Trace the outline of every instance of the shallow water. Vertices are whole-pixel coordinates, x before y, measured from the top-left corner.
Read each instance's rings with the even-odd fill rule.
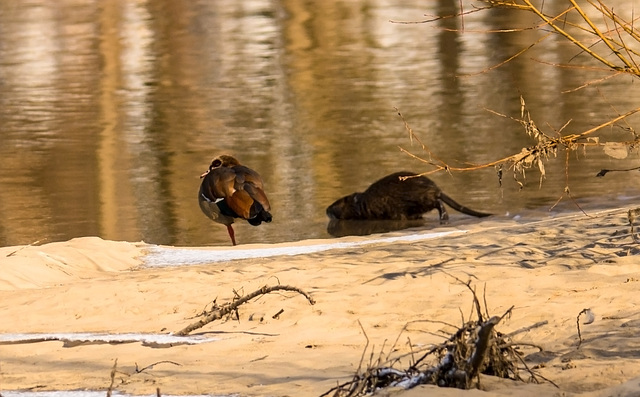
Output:
[[[480,74],[543,36],[531,30],[516,34],[486,34],[497,27],[534,25],[530,15],[491,11],[425,24],[397,24],[389,20],[422,20],[424,15],[450,15],[456,11],[458,0],[420,1],[232,1],[89,2],[77,0],[54,2],[37,0],[0,2],[0,246],[95,235],[108,239],[190,246],[230,244],[224,227],[210,222],[199,210],[196,199],[200,176],[216,153],[229,152],[262,174],[273,208],[274,222],[256,228],[246,224],[235,225],[238,243],[278,242],[330,237],[324,208],[339,197],[364,188],[377,179],[397,170],[427,171],[431,168],[401,152],[399,146],[428,159],[417,143],[412,145],[396,107],[431,152],[451,165],[484,163],[514,154],[533,143],[517,122],[491,113],[486,109],[519,118],[521,94],[539,127],[552,135],[571,119],[563,133],[579,133],[638,106],[640,94],[631,77],[618,76],[580,90],[563,93],[607,76],[610,72],[555,67],[548,63],[594,64],[566,41],[552,37],[512,62]],[[431,175],[444,191],[469,207],[503,216],[544,217],[562,195],[567,184],[564,152],[546,164],[546,179],[539,189],[539,171],[529,170],[522,191],[507,171],[501,187],[493,167],[472,172]],[[570,154],[568,182],[573,197],[585,209],[634,204],[639,193],[637,172],[613,173],[595,179],[599,169],[637,167],[637,153],[623,161],[611,159],[598,147]],[[630,140],[620,125],[596,135]],[[553,212],[578,210],[571,200],[563,199]],[[452,223],[478,222],[451,211]],[[425,227],[438,227],[437,215],[429,214]],[[628,1],[610,1],[621,11]],[[632,116],[625,127],[633,127],[639,118]]]

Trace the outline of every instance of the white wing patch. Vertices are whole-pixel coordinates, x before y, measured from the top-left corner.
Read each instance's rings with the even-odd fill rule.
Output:
[[[225,199],[223,198],[217,198],[213,201],[208,198],[205,194],[201,194],[202,198],[206,201],[212,203],[217,203],[223,200]]]

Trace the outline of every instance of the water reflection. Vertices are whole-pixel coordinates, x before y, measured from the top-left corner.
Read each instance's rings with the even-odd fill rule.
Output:
[[[392,24],[389,20],[418,20],[424,15],[449,15],[457,12],[458,0],[420,1],[266,1],[112,1],[103,3],[72,0],[54,1],[0,1],[0,245],[23,244],[46,238],[52,241],[93,234],[110,239],[181,245],[228,244],[225,228],[215,228],[199,211],[196,198],[201,173],[217,153],[231,153],[262,174],[273,208],[275,222],[260,228],[237,225],[238,243],[287,241],[328,236],[324,208],[334,200],[399,169],[424,170],[425,166],[398,152],[399,145],[421,154],[420,147],[411,147],[403,124],[393,109],[397,106],[428,147],[449,164],[482,163],[511,154],[532,143],[517,123],[485,112],[486,107],[517,118],[520,111],[519,95],[524,94],[533,116],[553,131],[572,119],[568,132],[579,132],[638,105],[638,93],[624,76],[577,92],[562,93],[603,75],[595,71],[578,71],[545,65],[530,58],[553,63],[568,62],[577,52],[561,39],[551,38],[548,46],[536,48],[506,66],[478,74],[526,47],[543,33],[531,31],[510,35],[485,33],[492,28],[533,24],[531,16],[494,11],[470,15],[463,21],[454,18],[420,25]],[[532,171],[522,192],[507,178],[501,188],[493,170],[432,177],[445,192],[475,207],[499,214],[519,213],[526,209],[546,210],[561,196],[565,185],[565,157],[549,162],[544,189],[538,189],[538,174]],[[626,166],[594,150],[571,158],[569,180],[574,197],[587,198],[637,192],[637,173],[616,173],[597,180],[594,176],[601,169],[634,166],[635,156]],[[613,1],[619,10],[626,9],[624,0]]]
[[[384,233],[412,228],[422,227],[428,224],[426,220],[342,220],[332,219],[328,222],[327,233],[334,237],[355,236],[361,236],[380,233]],[[436,221],[434,225],[438,223]]]

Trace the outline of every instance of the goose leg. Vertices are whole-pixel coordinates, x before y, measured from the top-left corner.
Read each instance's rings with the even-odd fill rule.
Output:
[[[227,229],[232,242],[233,247],[234,246],[237,245],[235,239],[235,235],[234,231],[232,227],[232,225],[227,225]]]

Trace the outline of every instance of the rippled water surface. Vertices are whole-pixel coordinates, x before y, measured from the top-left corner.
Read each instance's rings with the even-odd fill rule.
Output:
[[[0,1],[0,246],[94,235],[109,239],[189,246],[230,244],[224,226],[213,224],[200,212],[196,198],[202,172],[216,153],[230,153],[262,174],[273,209],[274,222],[256,228],[245,223],[235,225],[238,243],[277,242],[329,237],[324,209],[338,197],[363,189],[378,178],[398,170],[428,171],[432,168],[400,151],[399,146],[425,159],[430,156],[414,141],[413,146],[396,108],[434,155],[452,166],[487,163],[513,154],[534,143],[517,122],[488,110],[519,119],[521,94],[540,129],[554,135],[569,121],[562,133],[579,133],[639,106],[640,91],[632,78],[607,71],[561,67],[556,64],[599,66],[562,38],[552,36],[508,64],[494,67],[542,37],[545,31],[528,30],[518,33],[489,33],[501,27],[531,27],[537,22],[531,15],[494,10],[420,24],[400,24],[393,21],[414,21],[456,13],[459,0],[419,1],[406,0],[240,1],[33,1]],[[528,170],[522,191],[507,170],[500,187],[495,168],[430,175],[446,193],[470,207],[504,216],[542,217],[562,197],[567,182],[574,199],[585,208],[634,204],[639,193],[637,172],[615,173],[595,179],[599,169],[638,167],[637,153],[623,161],[610,158],[598,146],[570,154],[568,178],[564,151],[546,164],[546,179],[539,189],[540,171]],[[632,116],[624,123],[598,131],[597,136],[619,140],[633,139],[624,128],[636,128],[638,117]],[[577,210],[571,200],[562,199],[553,212]],[[450,211],[455,224],[477,220]],[[618,10],[631,9],[629,0],[612,1]],[[438,227],[437,216],[430,214],[426,227]]]

